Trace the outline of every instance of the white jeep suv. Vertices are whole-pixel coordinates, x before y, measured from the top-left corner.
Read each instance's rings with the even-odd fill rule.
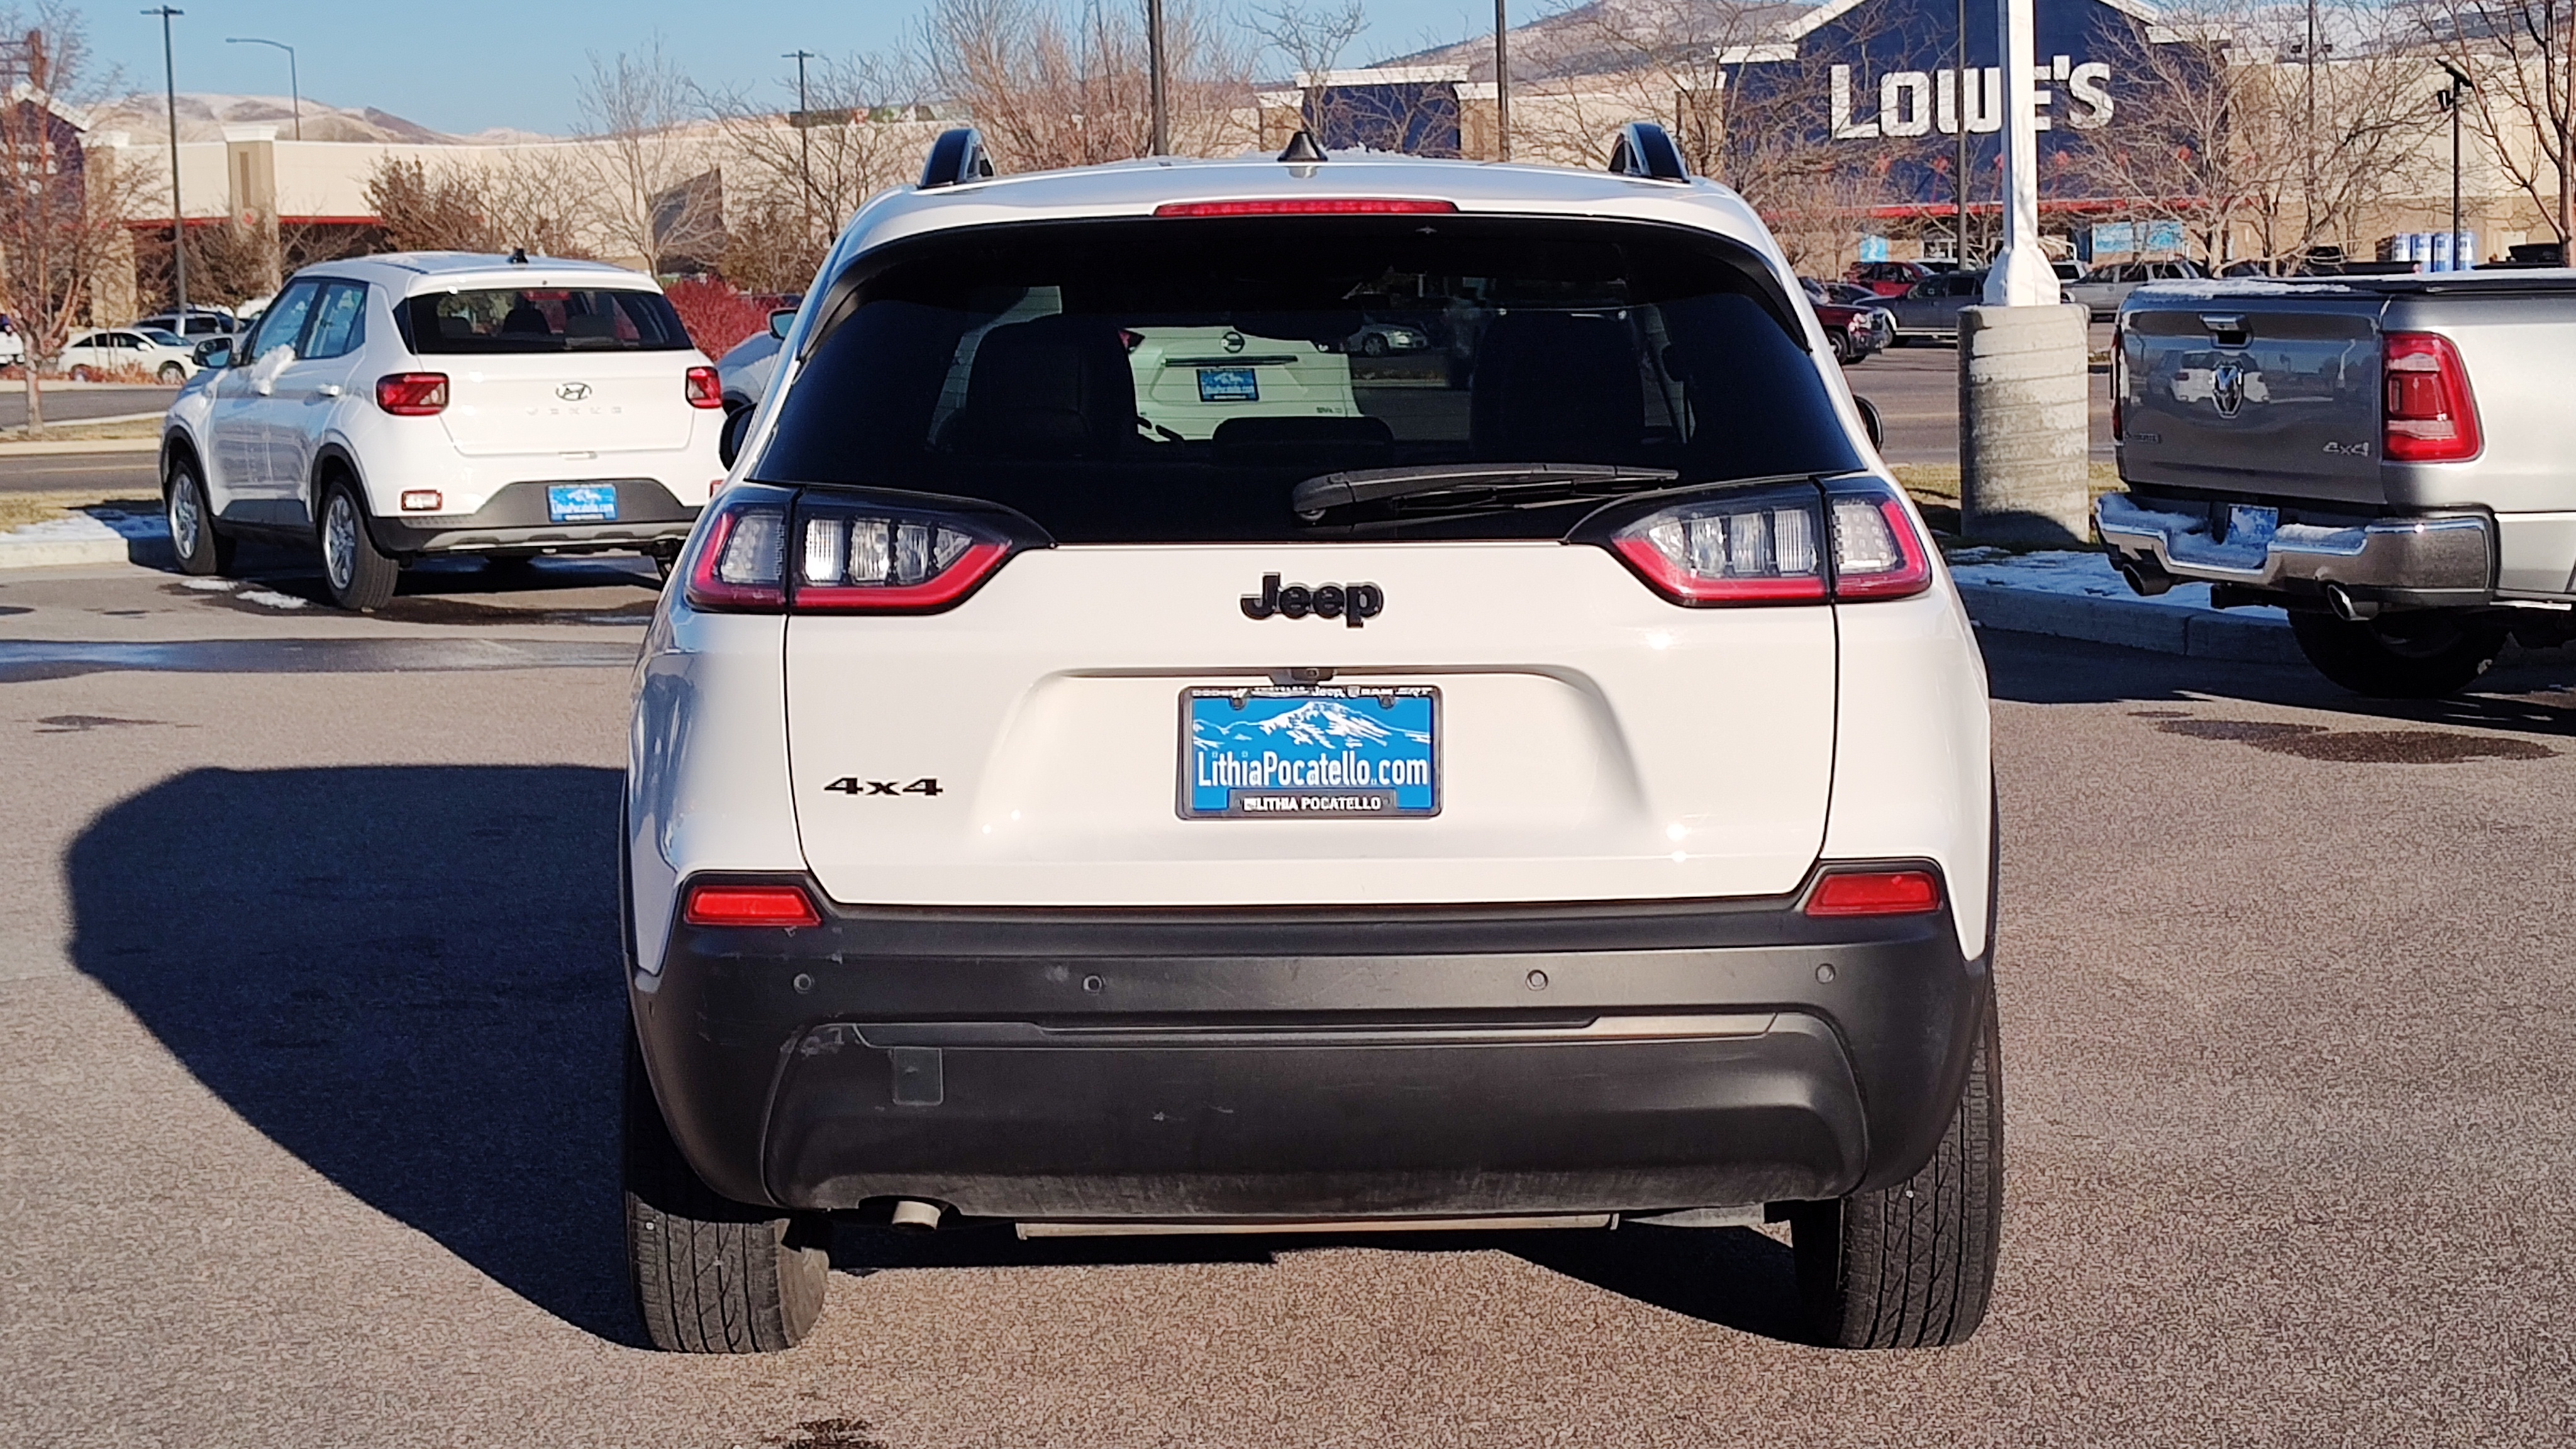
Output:
[[[294,276],[245,340],[214,344],[206,367],[168,410],[162,454],[165,501],[179,566],[198,575],[228,568],[236,536],[263,535],[318,545],[331,600],[345,608],[370,611],[392,597],[402,563],[429,553],[521,558],[540,553],[642,550],[668,567],[720,474],[721,399],[715,373],[651,278],[600,264],[523,255],[390,254],[321,264]]]
[[[1995,1265],[2003,1140],[1991,959],[1994,842],[1985,677],[1968,621],[1922,521],[1880,461],[1793,272],[1751,209],[1636,125],[1610,174],[1368,156],[1145,162],[993,178],[970,131],[942,139],[922,185],[881,195],[855,215],[785,341],[784,361],[662,600],[639,663],[621,836],[631,1015],[624,1165],[632,1274],[652,1340],[672,1350],[742,1351],[794,1344],[822,1307],[829,1219],[1056,1234],[1497,1227],[1679,1232],[1787,1220],[1814,1333],[1842,1346],[1951,1344],[1980,1322]],[[1346,352],[1368,313],[1448,340],[1430,356]],[[1325,356],[1333,386],[1291,374]]]

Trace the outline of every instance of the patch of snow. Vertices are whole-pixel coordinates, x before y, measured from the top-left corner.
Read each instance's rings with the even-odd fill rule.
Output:
[[[21,526],[0,536],[14,541],[55,542],[113,540],[123,536],[97,519],[85,514],[75,514],[63,518],[46,520]]]
[[[2207,583],[2180,583],[2166,593],[2149,598],[2136,595],[2102,552],[2055,551],[2010,555],[1995,561],[1962,561],[1970,553],[1990,554],[1999,551],[1962,549],[1951,552],[1952,573],[1959,582],[2057,595],[2116,599],[2153,606],[2211,611]],[[2279,619],[2287,616],[2275,608],[2246,608],[2224,611],[2232,615]]]
[[[282,609],[301,609],[309,606],[308,600],[264,589],[250,589],[238,595],[241,599],[268,607]]]
[[[186,578],[181,581],[183,587],[199,590],[221,592],[229,592],[238,586],[234,580],[208,577]]]
[[[106,508],[83,509],[86,515],[109,528],[121,537],[131,540],[166,540],[168,536],[167,517],[160,513],[136,514]]]

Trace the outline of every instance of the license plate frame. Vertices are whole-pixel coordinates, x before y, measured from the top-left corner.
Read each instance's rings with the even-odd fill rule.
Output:
[[[545,489],[549,522],[555,524],[617,522],[619,515],[618,491],[613,483],[574,483],[549,485]]]
[[[1260,399],[1257,369],[1252,367],[1203,367],[1196,369],[1199,400],[1203,403],[1258,403]]]
[[[1264,685],[1192,685],[1180,693],[1176,810],[1183,820],[1430,819],[1446,806],[1442,772],[1444,726],[1442,693],[1436,685]],[[1305,720],[1276,724],[1302,712]]]

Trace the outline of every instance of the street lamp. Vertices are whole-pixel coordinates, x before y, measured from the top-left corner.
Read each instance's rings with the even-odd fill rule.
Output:
[[[2451,85],[2437,96],[2438,106],[2449,113],[2451,127],[2451,209],[2449,250],[2452,270],[2469,270],[2472,265],[2459,255],[2463,228],[2462,192],[2461,106],[2464,92],[2474,88],[2473,82],[2461,71],[2446,61],[2438,61],[2450,79]]]
[[[284,43],[262,38],[239,37],[226,39],[225,43],[230,44],[250,43],[268,46],[285,51],[289,60],[291,105],[293,116],[293,139],[301,141],[300,116],[300,82],[297,76],[295,47]]]
[[[1150,121],[1149,152],[1158,156],[1171,153],[1167,98],[1165,18],[1163,0],[1147,0],[1147,38],[1148,44]]]
[[[180,164],[175,102],[175,71],[171,33],[171,21],[185,12],[165,5],[139,13],[160,18],[164,29],[165,53],[165,87],[172,172],[174,299],[181,335],[185,335],[188,312],[184,236],[184,219],[180,194]]]
[[[811,138],[814,121],[810,106],[807,65],[816,53],[800,49],[780,57],[794,59],[798,66],[798,109],[795,119],[800,141],[800,170],[804,196],[805,227],[809,240],[813,229],[814,213],[814,191],[811,172]]]

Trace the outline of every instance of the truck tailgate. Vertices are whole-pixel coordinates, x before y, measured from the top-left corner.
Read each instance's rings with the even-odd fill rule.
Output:
[[[2122,314],[2115,387],[2120,404],[2119,468],[2132,488],[2180,487],[2303,499],[2373,508],[2384,502],[2379,464],[2382,296],[2317,289],[2289,296],[2196,296],[2161,299],[2142,291]]]

